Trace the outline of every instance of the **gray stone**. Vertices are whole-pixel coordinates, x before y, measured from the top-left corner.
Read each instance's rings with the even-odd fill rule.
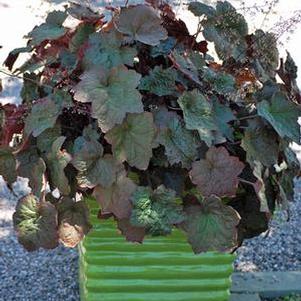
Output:
[[[284,296],[292,294],[301,294],[301,272],[262,272],[250,273],[252,272],[244,273],[234,273],[232,277],[232,285],[231,292],[235,294],[257,294],[261,297],[267,298],[271,298]]]

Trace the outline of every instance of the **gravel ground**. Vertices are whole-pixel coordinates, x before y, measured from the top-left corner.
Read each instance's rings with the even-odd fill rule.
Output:
[[[301,224],[301,181],[299,180],[295,182],[295,200],[290,205],[290,219],[287,223],[287,214],[283,211],[277,212],[271,224],[269,233],[265,233],[258,237],[251,239],[245,241],[242,247],[237,250],[237,259],[235,263],[236,270],[245,272],[252,271],[290,271],[301,270],[301,234],[300,230]]]
[[[14,210],[16,199],[26,193],[26,186],[24,181],[17,182],[14,190],[17,196],[11,195],[0,180],[0,280],[0,301],[79,301],[78,274],[78,255],[76,249],[68,249],[61,246],[55,250],[49,251],[41,250],[30,253],[24,250],[22,246],[18,243],[16,237],[13,232],[11,216]]]

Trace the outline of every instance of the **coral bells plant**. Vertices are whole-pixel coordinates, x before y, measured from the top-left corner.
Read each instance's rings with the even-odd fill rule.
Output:
[[[60,242],[69,247],[75,247],[91,228],[86,199],[94,197],[100,206],[99,218],[115,218],[117,227],[127,240],[141,243],[146,235],[169,235],[175,226],[185,232],[194,252],[198,253],[209,250],[229,251],[238,246],[243,240],[265,231],[277,203],[286,205],[293,193],[292,181],[299,169],[299,164],[289,146],[291,142],[299,142],[300,93],[296,84],[297,69],[290,55],[280,60],[274,35],[260,30],[250,33],[245,19],[227,2],[218,1],[215,8],[199,2],[192,2],[187,8],[200,20],[197,32],[190,35],[184,22],[176,17],[170,6],[152,0],[140,5],[106,8],[106,15],[72,2],[64,11],[51,11],[44,23],[34,28],[27,36],[28,42],[26,47],[13,50],[5,61],[7,68],[23,78],[22,105],[1,105],[1,126],[0,171],[9,187],[19,176],[28,178],[32,193],[19,200],[14,215],[14,224],[20,243],[28,250],[56,247]],[[13,70],[15,62],[21,53],[30,53],[30,58],[23,64]],[[78,19],[76,27],[67,28],[66,18]],[[215,54],[208,54],[208,44],[214,46]]]

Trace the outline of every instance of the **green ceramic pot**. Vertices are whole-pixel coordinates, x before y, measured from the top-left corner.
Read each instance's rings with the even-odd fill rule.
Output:
[[[182,232],[174,230],[172,235],[165,237],[147,238],[142,245],[125,242],[125,238],[117,232],[114,222],[107,220],[101,221],[97,219],[97,205],[90,202],[91,220],[94,228],[79,246],[80,258],[80,285],[81,301],[228,301],[230,296],[229,290],[231,285],[230,277],[233,271],[233,255],[209,252],[201,255],[194,255]]]

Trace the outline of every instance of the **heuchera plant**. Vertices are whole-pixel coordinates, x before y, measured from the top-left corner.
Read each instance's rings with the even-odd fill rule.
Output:
[[[9,187],[19,176],[28,178],[32,193],[19,200],[14,217],[14,223],[20,243],[28,250],[56,247],[60,243],[73,248],[91,228],[85,197],[94,197],[100,205],[99,218],[114,218],[120,231],[129,241],[142,242],[146,235],[169,235],[175,226],[183,230],[195,253],[211,250],[228,251],[239,245],[244,238],[253,236],[265,231],[276,203],[286,204],[293,194],[292,180],[299,170],[299,164],[289,146],[291,142],[299,143],[300,94],[296,84],[297,68],[289,53],[285,61],[279,58],[275,36],[260,30],[250,33],[245,19],[228,2],[218,1],[215,8],[199,2],[192,2],[188,8],[200,20],[197,33],[191,35],[183,21],[177,18],[169,5],[150,0],[145,4],[116,8],[108,7],[111,17],[108,21],[103,15],[73,2],[63,11],[52,11],[44,23],[34,28],[27,36],[28,42],[26,47],[13,50],[4,63],[11,71],[20,53],[31,53],[30,59],[13,71],[17,75],[23,75],[22,105],[1,105],[1,130],[0,171]],[[71,16],[79,21],[75,29],[64,26],[66,18]],[[209,44],[215,47],[216,59],[208,54]],[[55,198],[53,192],[57,188],[61,197]],[[81,201],[75,201],[75,195],[83,197]]]

